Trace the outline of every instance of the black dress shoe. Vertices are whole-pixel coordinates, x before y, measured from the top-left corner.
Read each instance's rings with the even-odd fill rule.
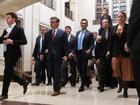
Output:
[[[99,87],[101,86],[97,87],[97,89],[100,91],[98,92],[103,92],[104,91],[104,87]]]
[[[70,78],[70,83],[71,87],[75,87],[76,85],[76,81],[74,81],[71,79]]]
[[[115,89],[115,86],[113,85],[110,86],[111,89]]]
[[[27,90],[27,86],[29,85],[29,82],[25,82],[25,84],[23,86],[23,94],[26,94]]]
[[[84,91],[84,86],[80,86],[79,90],[77,91],[81,92]]]
[[[2,96],[1,94],[0,99],[1,100],[9,98],[8,97],[6,94],[6,96]]]
[[[89,78],[85,84],[85,85],[88,89],[92,83],[92,82]]]
[[[100,87],[98,85],[97,90],[100,90]]]
[[[67,83],[67,81],[61,81],[60,86],[61,87],[65,87],[65,86]]]
[[[48,82],[47,85],[48,86],[52,85],[52,82]]]
[[[88,88],[89,88],[91,83],[87,83],[84,85]]]
[[[79,76],[76,80],[76,83],[79,83]]]
[[[99,92],[104,92],[104,90],[105,89],[101,88],[100,87]]]
[[[56,91],[50,96],[56,96],[60,95],[60,91]]]
[[[46,84],[46,81],[42,81],[43,84]]]
[[[128,94],[126,93],[124,93],[123,96],[123,98],[128,98]]]
[[[123,97],[126,98],[128,98],[128,88],[126,88],[124,87]]]

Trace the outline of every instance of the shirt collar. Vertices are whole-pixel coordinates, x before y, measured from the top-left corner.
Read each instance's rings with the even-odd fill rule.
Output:
[[[55,30],[55,34],[57,32],[59,28],[56,28],[56,29],[52,29],[53,32]]]
[[[72,34],[69,34],[68,37],[71,37]]]
[[[40,33],[40,36],[43,37],[46,35],[44,33],[44,35]]]
[[[105,29],[103,30],[108,31],[110,29]]]
[[[81,30],[81,32],[85,32],[84,33],[88,30],[84,29],[86,30]]]
[[[15,23],[11,24],[13,25],[9,25],[10,28],[15,28],[13,27],[17,24]]]
[[[40,35],[40,39],[44,39],[45,36]]]

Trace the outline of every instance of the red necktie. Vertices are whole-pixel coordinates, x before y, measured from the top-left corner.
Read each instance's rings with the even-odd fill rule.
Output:
[[[55,30],[52,30],[52,41],[54,41],[55,35]]]

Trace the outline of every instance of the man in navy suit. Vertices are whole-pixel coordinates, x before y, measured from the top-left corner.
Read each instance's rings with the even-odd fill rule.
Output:
[[[87,68],[88,60],[92,55],[92,51],[94,46],[93,45],[94,41],[93,40],[93,36],[91,32],[87,30],[88,22],[88,20],[86,19],[82,19],[80,25],[81,23],[81,27],[82,29],[76,33],[76,44],[75,49],[73,53],[76,54],[77,60],[77,67],[80,74],[81,80],[81,85],[79,89],[79,93],[80,92],[84,91],[84,86],[85,86],[89,87],[91,83],[90,77],[87,77]]]
[[[51,29],[46,33],[44,41],[42,50],[42,54],[48,53],[47,54],[47,59],[48,65],[48,69],[53,79],[53,85],[54,93],[51,95],[54,96],[60,95],[60,86],[61,72],[61,68],[62,62],[67,61],[68,51],[68,42],[67,35],[64,30],[60,29],[59,26],[60,20],[56,17],[52,17],[50,20],[50,25],[52,29]],[[40,57],[42,60],[43,56],[43,55],[41,55]]]

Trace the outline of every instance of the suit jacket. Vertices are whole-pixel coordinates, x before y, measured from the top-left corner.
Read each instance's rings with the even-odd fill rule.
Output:
[[[66,55],[67,57],[68,53],[68,42],[67,35],[64,30],[60,29],[58,29],[55,37],[53,41],[52,40],[52,30],[49,30],[45,35],[44,41],[42,49],[42,54],[45,54],[46,49],[48,49],[47,60],[55,60],[53,59],[58,60],[62,60],[62,57]]]
[[[129,21],[128,32],[128,36],[127,40],[128,46],[132,49],[130,50],[138,51],[136,50],[140,51],[140,14],[139,16],[140,10],[140,1],[138,0],[133,0],[132,9],[131,8],[131,13]]]
[[[36,58],[35,59],[39,58],[40,54],[41,54],[40,49],[40,45],[41,35],[40,35],[36,38],[36,42],[32,56]],[[43,45],[43,40],[42,43]]]
[[[70,41],[68,43],[68,47],[69,53],[73,52],[76,44],[76,37],[72,35],[70,37]]]
[[[83,40],[82,47],[83,49],[81,50],[85,53],[85,57],[88,56],[86,57],[91,57],[92,55],[92,51],[94,47],[94,44],[93,35],[90,31],[86,30]],[[78,41],[78,36],[79,36],[81,31],[78,31],[76,34],[76,43],[74,53],[77,53],[78,49],[77,51]],[[91,54],[87,55],[85,52],[87,50],[91,49],[89,50],[91,50]]]
[[[112,30],[112,34],[110,42],[110,52],[111,52],[113,57],[116,57],[122,55],[126,57],[129,57],[131,55],[124,50],[124,46],[127,41],[127,34],[128,28],[128,24],[125,24],[125,26],[122,33],[122,37],[120,39],[117,35],[116,32],[118,25],[114,26]]]
[[[13,45],[7,45],[7,50],[8,51],[4,52],[4,57],[21,57],[22,54],[21,53],[20,45],[22,45],[27,44],[27,40],[25,36],[25,34],[23,28],[16,26],[12,29],[11,33],[10,33],[8,38],[12,39],[13,41]],[[8,33],[7,32],[5,29],[1,37],[0,38],[0,42],[2,45],[4,38],[5,40],[4,36]]]
[[[106,31],[102,28],[100,28],[99,31],[99,35],[102,36],[102,39],[100,43],[96,43],[95,52],[95,54],[96,58],[105,57],[108,50],[108,49],[109,45],[108,47],[110,39],[111,38],[112,30],[110,27],[108,30],[108,37],[106,40]]]

